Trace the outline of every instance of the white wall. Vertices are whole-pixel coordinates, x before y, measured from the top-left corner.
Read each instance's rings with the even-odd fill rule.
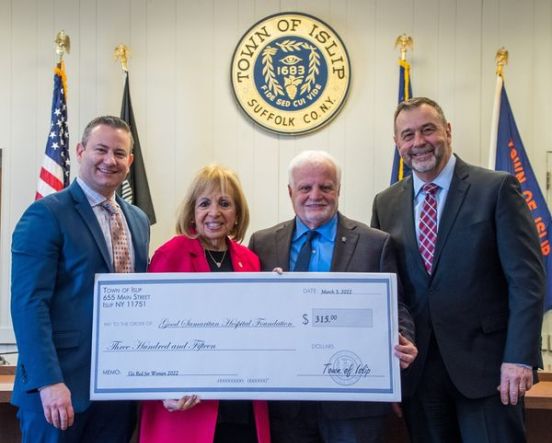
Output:
[[[194,171],[208,162],[220,162],[239,171],[252,211],[251,232],[292,216],[286,190],[287,162],[301,149],[320,148],[333,152],[344,168],[341,208],[348,216],[369,222],[373,195],[388,185],[392,159],[392,114],[397,100],[398,52],[393,46],[396,37],[405,32],[414,38],[415,49],[408,54],[413,70],[413,94],[430,96],[440,102],[453,126],[453,149],[469,162],[485,165],[488,157],[489,130],[495,82],[495,52],[502,45],[510,51],[510,64],[505,70],[508,93],[525,146],[539,180],[545,183],[546,151],[552,149],[552,103],[548,97],[549,76],[552,69],[552,2],[548,0],[108,0],[0,0],[0,146],[3,150],[3,170],[0,249],[0,343],[12,340],[9,312],[10,235],[18,219],[33,197],[48,131],[52,86],[52,69],[56,61],[53,39],[61,28],[72,38],[71,53],[65,57],[69,84],[68,105],[72,151],[85,124],[98,114],[119,113],[122,91],[121,65],[113,60],[113,47],[122,42],[131,48],[130,70],[133,104],[158,220],[152,231],[152,250],[172,235],[175,210]],[[252,125],[233,102],[229,77],[231,55],[243,32],[266,15],[285,11],[309,12],[332,26],[347,45],[352,67],[352,83],[349,99],[340,115],[328,126],[310,135],[290,137],[272,135]],[[79,170],[73,162],[72,177]]]

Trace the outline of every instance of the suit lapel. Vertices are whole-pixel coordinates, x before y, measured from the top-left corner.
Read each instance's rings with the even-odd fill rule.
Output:
[[[449,235],[463,203],[470,185],[466,179],[469,174],[467,165],[457,157],[455,170],[453,176],[450,187],[444,207],[438,230],[436,247],[435,251],[432,275],[435,275],[441,253],[444,248]]]
[[[143,267],[147,264],[147,257],[143,254],[146,250],[143,246],[146,241],[143,234],[139,221],[136,216],[127,203],[122,201],[121,197],[116,196],[117,201],[123,212],[132,236],[132,241],[135,257],[135,269],[139,269]]]
[[[276,231],[275,240],[274,250],[276,251],[276,262],[285,272],[289,271],[289,254],[291,242],[291,238],[293,233],[294,227],[294,219],[286,222]]]
[[[108,267],[110,272],[114,272],[110,257],[104,237],[95,214],[84,193],[75,180],[70,187],[69,191],[75,203],[75,208],[83,220],[84,224],[89,230],[97,245],[101,255]]]
[[[335,241],[334,251],[332,261],[331,271],[336,272],[346,272],[355,250],[359,239],[359,235],[356,231],[357,226],[353,221],[338,213],[338,223]]]
[[[403,220],[402,234],[406,248],[412,254],[410,262],[415,264],[418,268],[418,272],[429,277],[423,263],[421,255],[419,252],[418,243],[416,235],[415,219],[414,214],[414,199],[413,180],[411,176],[410,176],[401,181],[401,190],[398,207],[399,212],[395,214],[395,220]]]

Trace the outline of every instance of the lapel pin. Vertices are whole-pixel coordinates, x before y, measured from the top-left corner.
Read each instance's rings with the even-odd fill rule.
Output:
[[[345,243],[347,239],[344,235],[341,239],[342,242]]]

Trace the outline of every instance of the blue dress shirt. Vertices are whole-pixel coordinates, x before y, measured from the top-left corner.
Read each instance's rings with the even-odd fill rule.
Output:
[[[327,223],[315,229],[319,235],[315,236],[311,242],[313,251],[314,251],[309,264],[308,272],[329,272],[331,269],[336,233],[337,233],[337,213]],[[295,219],[295,230],[292,237],[290,249],[289,264],[289,269],[293,271],[299,252],[306,240],[306,232],[310,230],[297,216]]]

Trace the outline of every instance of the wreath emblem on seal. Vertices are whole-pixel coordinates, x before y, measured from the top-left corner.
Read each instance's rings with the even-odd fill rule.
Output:
[[[319,48],[301,37],[290,38],[286,36],[275,40],[262,49],[255,65],[255,83],[258,89],[264,92],[263,97],[268,104],[284,111],[304,109],[319,97],[327,82],[327,65]]]
[[[262,52],[262,59],[264,79],[270,91],[277,95],[285,95],[281,85],[276,77],[274,66],[274,57],[278,54],[279,50],[288,55],[280,59],[280,62],[284,64],[288,68],[282,67],[284,82],[284,88],[289,98],[293,100],[297,94],[298,86],[300,86],[300,96],[311,91],[316,81],[317,76],[320,72],[320,56],[318,48],[304,41],[300,41],[292,39],[287,39],[274,45],[278,48],[270,45],[265,48]],[[303,60],[299,57],[292,54],[303,49],[308,51],[308,64],[306,73],[304,65],[300,64]]]
[[[331,120],[339,111],[345,101],[350,83],[350,67],[348,55],[343,43],[333,29],[321,21],[309,15],[298,13],[283,13],[264,18],[251,27],[243,36],[236,48],[233,56],[231,74],[233,91],[239,105],[245,113],[257,123],[265,128],[278,133],[291,134],[307,133],[322,126]]]

